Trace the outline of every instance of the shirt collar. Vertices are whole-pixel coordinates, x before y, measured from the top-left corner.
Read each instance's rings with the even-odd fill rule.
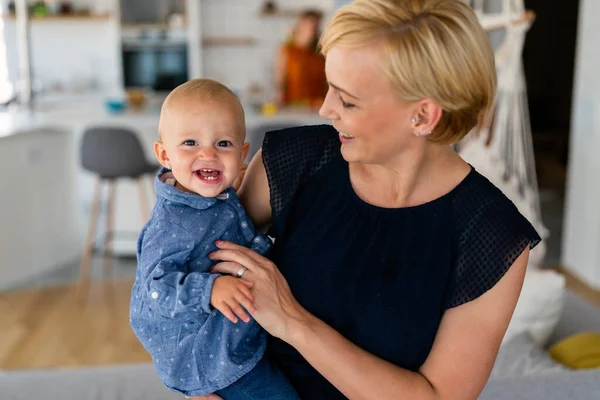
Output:
[[[204,197],[198,194],[194,193],[185,192],[175,187],[175,179],[171,171],[166,168],[162,168],[155,179],[155,188],[157,197],[162,197],[169,201],[185,205],[193,208],[202,210],[207,209],[214,205],[218,201],[225,201],[235,195],[235,191],[231,188],[228,188],[216,197]]]

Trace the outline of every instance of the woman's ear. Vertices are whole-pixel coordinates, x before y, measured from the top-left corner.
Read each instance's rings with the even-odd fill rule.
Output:
[[[425,98],[420,101],[415,109],[415,113],[411,121],[415,136],[425,136],[431,134],[439,121],[442,115],[443,110],[433,99]]]
[[[167,168],[171,169],[171,167],[169,159],[165,148],[163,142],[159,140],[154,143],[154,151],[157,161],[163,166]]]

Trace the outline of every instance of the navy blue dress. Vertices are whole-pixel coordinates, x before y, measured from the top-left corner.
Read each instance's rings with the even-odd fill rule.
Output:
[[[502,192],[473,169],[463,181],[449,193],[424,205],[395,209],[377,207],[362,201],[352,189],[347,162],[341,156],[338,134],[330,125],[286,129],[268,133],[263,143],[263,159],[271,192],[272,226],[269,234],[276,238],[271,257],[287,280],[293,294],[302,306],[361,348],[405,369],[417,372],[428,356],[444,311],[475,299],[493,287],[527,246],[533,247],[541,240],[536,231]],[[303,399],[341,399],[346,398],[326,380],[293,348],[281,340],[271,338],[267,347],[268,354],[285,373]]]

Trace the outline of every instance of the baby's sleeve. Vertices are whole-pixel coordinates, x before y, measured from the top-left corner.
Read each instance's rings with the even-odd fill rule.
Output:
[[[185,229],[173,223],[166,221],[157,221],[155,225],[147,230],[140,245],[139,266],[142,282],[144,301],[149,307],[165,317],[172,318],[189,313],[211,312],[210,299],[214,280],[221,275],[217,274],[194,272],[189,272],[188,264],[189,258],[196,243],[194,236]]]

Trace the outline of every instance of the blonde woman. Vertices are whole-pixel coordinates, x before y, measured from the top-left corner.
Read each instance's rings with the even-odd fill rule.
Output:
[[[311,126],[268,133],[261,152],[252,160],[239,193],[250,215],[261,226],[270,226],[270,234],[276,238],[270,260],[242,247],[221,241],[211,258],[222,261],[214,270],[235,275],[242,270],[243,278],[253,283],[257,321],[275,337],[268,345],[269,357],[283,370],[303,399],[476,399],[486,382],[521,289],[530,249],[541,240],[535,230],[500,191],[453,152],[450,146],[470,131],[493,101],[496,81],[492,49],[473,11],[462,0],[357,0],[337,11],[321,39],[329,90],[320,114],[332,120],[333,126]]]

